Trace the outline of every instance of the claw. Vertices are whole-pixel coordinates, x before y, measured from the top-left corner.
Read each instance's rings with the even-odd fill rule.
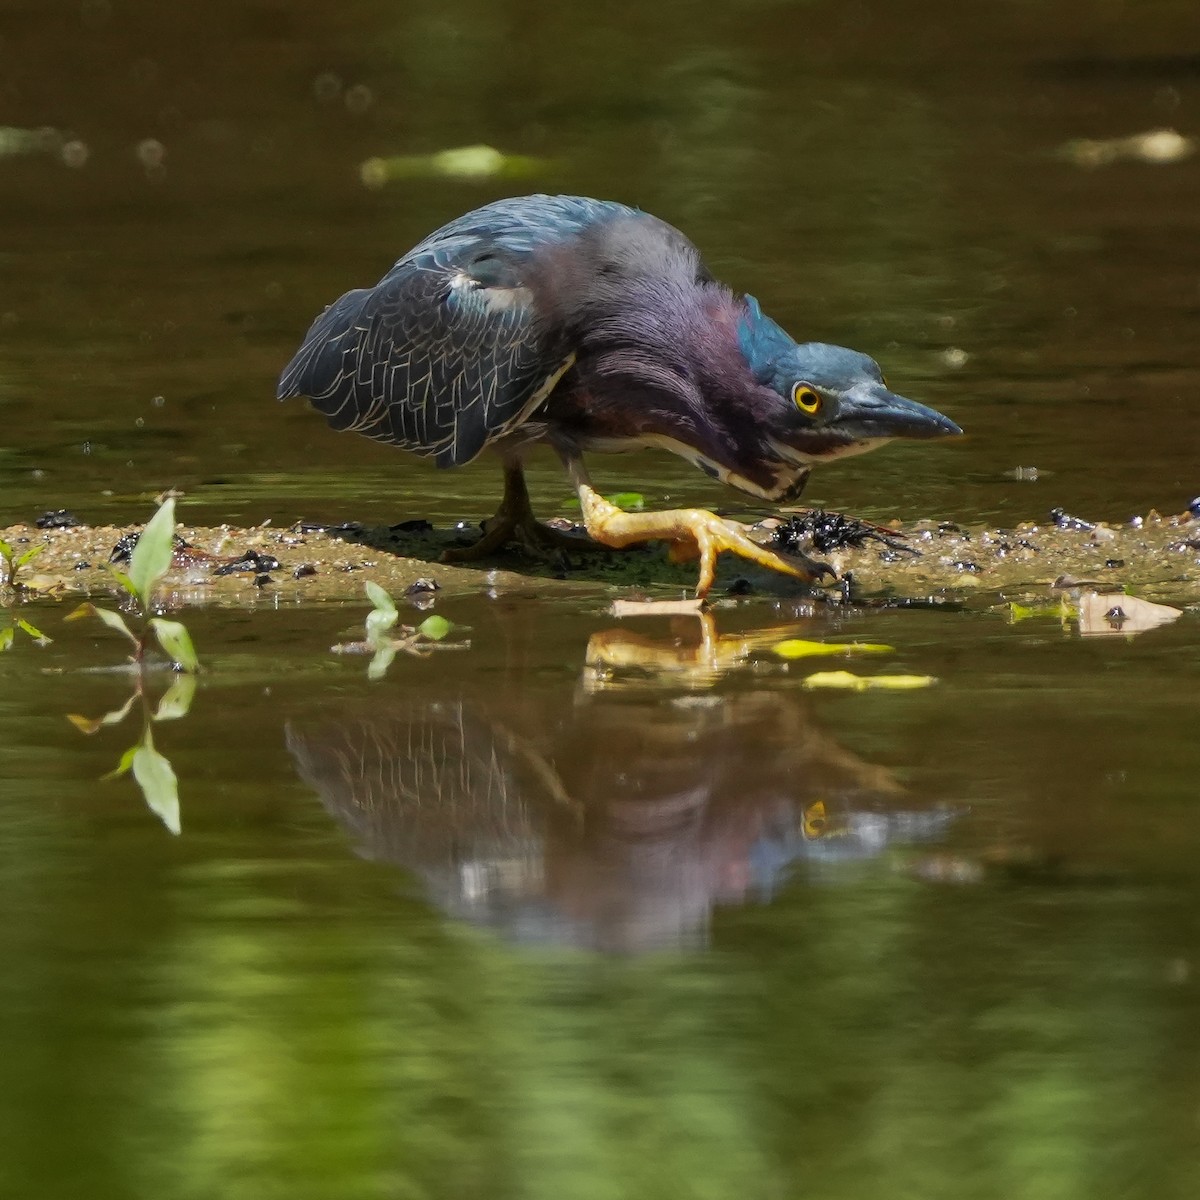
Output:
[[[753,541],[740,523],[728,520],[702,509],[684,509],[629,514],[607,501],[585,483],[578,488],[588,534],[599,543],[617,548],[644,541],[665,540],[671,543],[670,556],[676,563],[699,557],[700,565],[696,596],[703,599],[714,583],[716,559],[720,552],[729,552],[763,567],[808,582],[814,582],[824,575],[837,576],[828,565],[801,558],[787,558]]]

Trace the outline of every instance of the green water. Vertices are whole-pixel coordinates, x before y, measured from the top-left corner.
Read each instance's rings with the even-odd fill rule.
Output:
[[[364,659],[327,652],[360,629],[365,605],[302,606],[268,592],[250,610],[185,609],[207,670],[189,715],[154,729],[179,778],[183,834],[169,836],[129,777],[99,783],[141,731],[141,710],[87,738],[65,720],[119,708],[129,691],[120,642],[41,600],[21,610],[56,641],[0,653],[0,1194],[16,1198],[871,1197],[1185,1200],[1199,1189],[1197,616],[1135,638],[1084,639],[1049,616],[1011,625],[989,608],[817,614],[789,599],[718,611],[706,670],[695,618],[614,623],[605,598],[491,597],[443,596],[437,610],[470,628],[471,649],[398,660],[373,684]],[[398,254],[452,214],[514,190],[574,191],[636,202],[684,227],[719,272],[798,334],[852,344],[880,357],[895,388],[946,411],[972,434],[963,445],[889,448],[816,478],[813,498],[868,515],[1016,521],[1059,505],[1097,519],[1179,509],[1199,491],[1200,159],[1084,169],[1053,153],[1070,138],[1113,138],[1164,125],[1197,133],[1193,4],[622,4],[592,10],[517,3],[158,5],[87,0],[81,5],[12,4],[0,17],[1,125],[56,128],[89,148],[81,168],[41,155],[0,158],[0,526],[65,506],[94,523],[139,521],[159,488],[180,487],[187,521],[478,519],[499,491],[494,465],[439,474],[273,401],[274,378],[315,311],[348,287],[374,281]],[[733,651],[738,634],[871,640],[894,646],[885,669],[938,678],[917,692],[806,692],[810,664]],[[363,159],[481,142],[550,161],[531,179],[409,180],[370,192],[357,177]],[[729,498],[678,461],[634,456],[592,464],[603,485],[709,505]],[[549,458],[533,472],[534,497],[551,512],[568,491]],[[1043,470],[1036,484],[1004,475],[1018,464]]]
[[[98,714],[124,698],[125,680],[86,669],[113,661],[114,642],[65,635],[36,660],[61,674],[37,675],[14,653],[0,660],[4,728],[1,878],[9,917],[1,930],[6,1194],[126,1196],[788,1195],[1181,1196],[1195,1189],[1195,1160],[1197,747],[1177,734],[1200,664],[1193,638],[1180,628],[1130,644],[1064,638],[1056,624],[1008,626],[990,614],[919,614],[794,623],[794,632],[886,639],[899,647],[895,667],[939,676],[934,690],[881,695],[805,694],[796,667],[746,666],[711,679],[648,669],[651,654],[694,646],[694,630],[652,622],[623,633],[641,641],[640,667],[585,671],[587,640],[615,628],[603,615],[460,600],[443,610],[473,627],[471,651],[395,662],[386,680],[368,685],[363,660],[325,656],[351,615],[344,609],[195,614],[195,635],[212,662],[189,717],[155,732],[180,777],[183,835],[171,840],[127,780],[96,783],[138,731],[130,724],[86,740],[65,724],[64,711]],[[761,614],[727,613],[721,632],[761,627]]]

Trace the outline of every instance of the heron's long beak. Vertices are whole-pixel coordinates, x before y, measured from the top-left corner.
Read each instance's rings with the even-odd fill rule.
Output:
[[[957,424],[936,410],[890,392],[881,385],[863,383],[853,387],[840,398],[836,421],[839,430],[850,432],[858,439],[895,438],[926,439],[961,435],[963,431]]]

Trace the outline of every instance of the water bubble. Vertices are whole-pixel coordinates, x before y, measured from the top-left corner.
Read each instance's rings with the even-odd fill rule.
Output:
[[[73,139],[65,143],[61,148],[60,153],[61,161],[67,166],[73,168],[82,168],[86,163],[90,155],[90,150],[86,143],[81,140]]]
[[[350,113],[356,115],[361,115],[368,111],[374,103],[374,95],[371,89],[365,84],[357,84],[347,90],[344,97],[345,106]]]
[[[940,357],[942,361],[946,366],[954,369],[958,369],[966,365],[969,358],[968,354],[965,350],[955,347],[950,347],[941,352]]]
[[[1150,132],[1135,140],[1133,149],[1137,156],[1148,162],[1165,163],[1177,161],[1190,155],[1195,149],[1194,141],[1181,135],[1173,129],[1163,129]]]
[[[81,452],[85,455],[90,455],[92,452],[92,445],[90,441],[84,441],[81,446]]]
[[[337,99],[341,94],[343,87],[343,82],[339,76],[331,72],[319,74],[314,80],[312,86],[314,97],[322,103],[328,103]]]
[[[139,416],[135,418],[135,427],[139,428],[143,428],[145,424],[145,420],[143,416]]]
[[[136,155],[142,166],[148,170],[162,165],[165,158],[165,146],[155,138],[146,138],[138,143],[135,150]]]
[[[157,395],[152,398],[151,404],[160,408],[164,406],[166,402],[165,396]]]
[[[388,167],[385,159],[378,157],[374,157],[364,161],[360,168],[360,177],[362,182],[366,187],[374,189],[383,187],[388,182]]]

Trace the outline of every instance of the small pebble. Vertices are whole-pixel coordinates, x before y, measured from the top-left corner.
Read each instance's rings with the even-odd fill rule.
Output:
[[[1056,508],[1051,510],[1049,515],[1054,524],[1061,529],[1073,531],[1085,531],[1090,532],[1096,530],[1096,525],[1081,518],[1070,515],[1060,508]]]
[[[410,597],[420,594],[435,592],[441,590],[441,586],[436,580],[428,578],[422,577],[413,581],[405,590],[405,596]]]

